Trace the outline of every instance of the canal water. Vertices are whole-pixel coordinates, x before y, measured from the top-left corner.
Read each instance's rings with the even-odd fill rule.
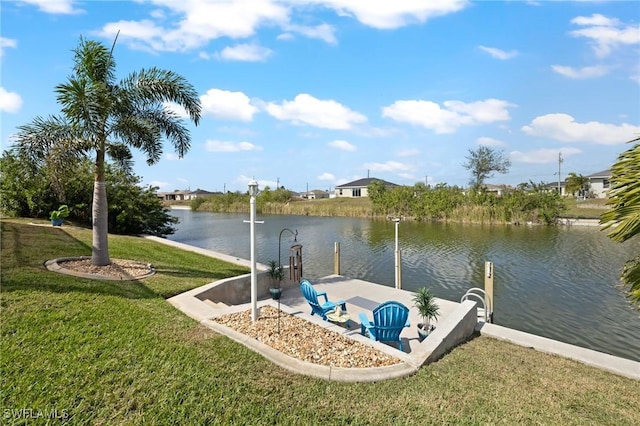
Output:
[[[399,224],[399,246],[402,252],[402,289],[413,291],[421,287],[429,287],[439,298],[458,301],[469,288],[484,286],[484,262],[491,261],[494,265],[494,322],[500,325],[634,360],[640,361],[640,312],[633,309],[625,298],[619,278],[625,261],[640,253],[640,240],[628,241],[622,244],[612,242],[598,227],[570,226],[551,227],[539,226],[491,226],[407,222]],[[363,219],[273,215],[267,216],[257,215],[264,224],[256,224],[256,261],[265,264],[281,255],[283,264],[288,264],[289,247],[294,243],[293,234],[283,231],[279,249],[279,236],[284,228],[298,232],[297,243],[303,245],[303,274],[310,280],[332,274],[334,243],[339,241],[341,248],[341,274],[393,287],[395,282],[394,264],[395,226],[392,222]],[[223,214],[175,209],[170,213],[180,219],[176,233],[168,239],[246,259],[250,258],[248,214]]]

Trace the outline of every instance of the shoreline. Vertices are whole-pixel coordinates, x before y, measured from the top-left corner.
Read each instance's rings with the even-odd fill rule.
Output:
[[[600,219],[578,218],[559,217],[557,221],[556,225],[569,226],[581,226],[600,227]],[[188,205],[169,205],[168,208],[174,210],[191,210],[191,207]],[[519,225],[512,223],[499,223],[505,225]],[[541,225],[539,224],[527,223],[528,226]],[[307,216],[322,217],[311,214],[307,214]],[[360,217],[363,219],[372,219],[368,216],[366,217]],[[455,223],[466,224],[466,222],[457,222]],[[219,213],[217,212],[210,212],[213,213]]]

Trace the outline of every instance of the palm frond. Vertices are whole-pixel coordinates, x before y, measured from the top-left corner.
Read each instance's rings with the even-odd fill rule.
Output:
[[[106,147],[107,153],[117,167],[121,168],[124,171],[129,174],[133,173],[133,156],[129,147],[124,144],[120,143],[108,143]]]
[[[198,94],[194,87],[182,76],[171,71],[155,68],[145,69],[138,72],[131,73],[128,77],[121,82],[121,86],[133,97],[141,104],[146,102],[159,104],[167,101],[174,102],[184,107],[191,119],[197,126],[201,115],[201,106]]]

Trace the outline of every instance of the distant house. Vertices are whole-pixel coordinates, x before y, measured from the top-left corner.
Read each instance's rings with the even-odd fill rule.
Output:
[[[327,191],[319,190],[312,190],[308,192],[303,195],[308,199],[320,199],[329,198],[329,194]]]
[[[548,191],[558,191],[558,182],[553,182],[545,185]],[[560,193],[561,197],[566,195],[565,182],[563,181],[561,182],[560,183]]]
[[[364,178],[362,179],[356,180],[342,185],[336,186],[334,191],[335,197],[368,197],[367,189],[368,185],[375,181],[380,181],[384,184],[387,189],[392,189],[398,187],[399,185],[386,181],[382,179],[374,178]]]
[[[200,197],[209,195],[213,195],[214,193],[204,190],[198,189],[194,191],[186,190],[178,190],[171,192],[161,192],[157,193],[157,196],[164,201],[186,201]]]
[[[610,180],[612,175],[610,168],[587,176],[589,178],[590,186],[590,192],[592,197],[597,198],[606,198],[608,195],[608,191],[610,187]]]
[[[499,185],[491,184],[485,184],[482,186],[488,193],[492,193],[498,195],[496,196],[501,196],[508,192],[513,191],[513,187],[503,184]]]

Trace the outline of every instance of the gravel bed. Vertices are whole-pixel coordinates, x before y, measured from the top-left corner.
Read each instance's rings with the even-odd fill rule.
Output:
[[[260,311],[260,316],[256,322],[251,321],[250,310],[215,317],[211,320],[217,322],[255,339],[289,356],[311,363],[334,367],[357,368],[366,368],[388,366],[402,363],[400,359],[386,354],[374,348],[330,330],[324,328],[298,317],[282,312],[271,306],[263,306]],[[279,319],[279,333],[278,330],[278,315]]]
[[[110,259],[112,264],[104,266],[95,266],[91,264],[91,258],[86,259],[76,259],[72,260],[58,261],[58,265],[63,268],[78,272],[97,275],[120,278],[121,279],[132,279],[146,275],[154,271],[150,264],[131,260],[117,259]]]

